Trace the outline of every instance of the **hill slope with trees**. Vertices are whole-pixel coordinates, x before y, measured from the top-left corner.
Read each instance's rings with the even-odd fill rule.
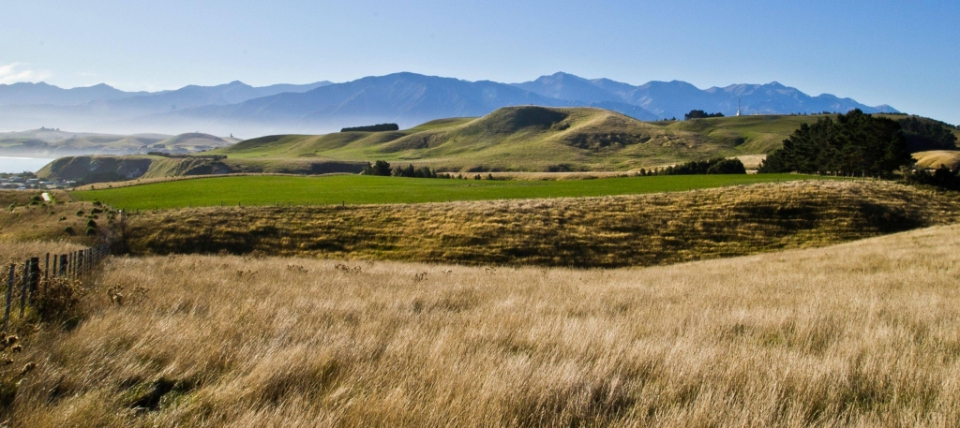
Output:
[[[317,158],[362,161],[384,160],[430,166],[440,171],[558,171],[625,170],[663,166],[709,158],[764,154],[779,147],[781,141],[802,124],[815,122],[819,116],[759,116],[697,119],[686,121],[643,122],[615,112],[592,108],[554,108],[525,106],[504,108],[479,118],[458,118],[437,120],[406,130],[382,132],[346,132],[323,135],[278,135],[243,141],[233,146],[212,152],[234,158]]]

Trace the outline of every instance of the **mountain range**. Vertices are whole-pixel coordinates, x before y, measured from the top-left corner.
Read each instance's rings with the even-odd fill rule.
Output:
[[[741,84],[703,89],[682,81],[655,81],[637,86],[608,79],[586,79],[562,72],[521,83],[502,83],[490,81],[469,81],[403,72],[383,76],[367,77],[344,83],[323,81],[303,85],[283,84],[255,87],[237,81],[217,86],[188,86],[175,90],[152,92],[125,92],[104,84],[81,88],[65,89],[44,83],[18,83],[0,86],[0,130],[32,129],[43,126],[85,131],[124,133],[155,132],[174,134],[200,131],[222,135],[233,134],[249,137],[280,133],[324,133],[351,126],[390,122],[409,127],[439,118],[483,116],[499,108],[522,105],[537,105],[551,107],[594,107],[610,110],[644,121],[678,118],[695,109],[732,115],[737,114],[738,104],[743,115],[842,112],[857,108],[869,113],[897,111],[888,105],[866,106],[852,99],[826,94],[812,96],[776,82],[765,84]]]

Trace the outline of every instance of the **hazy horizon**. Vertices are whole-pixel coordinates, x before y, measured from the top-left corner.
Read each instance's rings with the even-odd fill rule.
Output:
[[[636,85],[651,81],[685,80],[700,89],[739,83],[781,82],[812,95],[826,93],[854,99],[867,105],[890,104],[898,110],[960,124],[960,82],[956,77],[960,59],[948,51],[960,37],[960,4],[941,2],[830,2],[825,0],[797,3],[684,1],[680,2],[490,2],[447,3],[438,1],[392,2],[377,0],[339,4],[328,2],[286,1],[270,3],[216,0],[200,4],[178,0],[161,4],[132,4],[117,0],[65,4],[43,0],[5,5],[7,20],[0,30],[0,83],[41,81],[67,88],[105,83],[126,91],[177,89],[190,84],[210,86],[238,80],[257,87],[278,83],[343,82],[402,71],[474,81],[521,82],[560,71],[588,78],[607,78]]]

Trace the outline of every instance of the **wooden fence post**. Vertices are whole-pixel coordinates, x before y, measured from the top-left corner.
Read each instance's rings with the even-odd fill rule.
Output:
[[[4,330],[7,330],[10,314],[12,303],[12,292],[14,284],[15,270],[15,264],[9,264],[9,270],[7,291],[6,302],[6,307],[4,321]]]
[[[59,272],[59,276],[63,277],[67,275],[68,254],[61,254],[60,257]]]
[[[39,257],[35,257],[30,259],[30,272],[29,276],[30,282],[29,286],[30,300],[32,303],[35,293],[39,290],[40,274],[40,261]]]
[[[24,270],[22,279],[21,292],[21,301],[20,320],[22,321],[25,315],[25,310],[27,294],[27,288],[29,280],[30,261],[26,260],[24,267]]]
[[[44,278],[45,280],[49,278],[50,266],[50,253],[46,253],[45,267],[44,272]]]

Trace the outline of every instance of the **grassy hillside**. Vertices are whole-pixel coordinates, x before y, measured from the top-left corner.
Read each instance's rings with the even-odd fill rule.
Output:
[[[225,147],[239,141],[231,138],[223,138],[201,133],[191,133],[172,136],[157,134],[120,135],[89,133],[77,133],[48,129],[38,129],[29,131],[5,133],[0,133],[0,153],[39,156],[60,156],[86,154],[140,154],[152,151],[193,152]]]
[[[167,177],[240,173],[322,174],[333,173],[359,173],[366,166],[365,162],[336,161],[313,159],[276,160],[272,159],[216,159],[208,157],[190,156],[171,157],[146,155],[148,156],[77,156],[58,158],[38,171],[37,176],[45,178],[75,180],[85,184],[105,182],[115,182],[142,179],[146,180]]]
[[[169,150],[182,149],[194,152],[226,147],[236,143],[241,140],[233,138],[218,137],[213,135],[201,133],[185,133],[165,139],[151,145],[152,149],[164,149]]]
[[[662,264],[808,246],[818,246],[960,220],[960,199],[955,193],[933,193],[887,182],[861,181],[806,181],[645,195],[388,205],[361,205],[305,207],[220,207],[151,211],[130,215],[125,231],[126,245],[135,254],[250,252],[295,256],[379,259],[447,263],[600,267]]]
[[[960,347],[960,226],[927,229],[832,247],[653,268],[624,270],[498,269],[382,262],[348,262],[346,272],[333,260],[191,256],[114,258],[83,300],[84,320],[66,330],[51,322],[25,328],[24,349],[3,372],[10,383],[21,381],[16,398],[0,415],[18,425],[40,428],[112,426],[328,426],[457,427],[610,426],[700,427],[803,426],[950,426],[960,418],[960,365],[956,362]],[[106,290],[120,285],[128,296],[123,305],[111,304]],[[28,362],[36,363],[36,369],[21,375]]]
[[[733,146],[745,154],[766,154],[782,146],[782,141],[787,138],[804,123],[813,124],[824,115],[800,116],[765,115],[698,119],[679,122],[667,122],[666,128],[681,132],[689,132],[699,134],[717,141],[721,141]]]
[[[316,157],[346,160],[386,160],[396,163],[426,164],[443,170],[458,171],[532,171],[627,170],[713,157],[764,154],[774,149],[802,123],[815,121],[819,116],[757,116],[693,120],[685,122],[641,122],[623,115],[605,110],[588,108],[550,108],[526,106],[503,108],[481,118],[464,118],[435,121],[407,130],[377,133],[351,132],[315,136],[293,135],[270,136],[246,141],[214,152],[234,158],[271,158]]]
[[[291,205],[372,204],[440,202],[453,201],[621,195],[677,191],[756,183],[831,178],[789,174],[763,174],[759,175],[707,175],[606,178],[592,180],[524,181],[429,179],[348,175],[344,176],[309,177],[267,176],[234,176],[163,182],[133,186],[71,192],[73,198],[90,201],[99,200],[124,209],[150,209],[212,206]]]
[[[26,246],[15,248],[25,249],[34,248],[37,242],[42,246],[52,242],[53,247],[69,243],[86,246],[92,245],[96,240],[109,235],[114,220],[115,212],[104,207],[96,207],[90,202],[73,202],[67,193],[57,191],[51,192],[56,202],[33,202],[32,198],[40,196],[40,191],[9,191],[0,191],[0,229],[0,253],[18,257],[19,250],[9,247],[14,244]],[[95,222],[96,233],[91,236],[85,235],[90,219]],[[98,208],[98,212],[94,212],[94,208]]]
[[[960,168],[960,151],[940,150],[933,151],[919,152],[913,154],[917,166],[923,168],[931,168],[935,169],[943,165],[947,166],[948,168],[955,169]]]

